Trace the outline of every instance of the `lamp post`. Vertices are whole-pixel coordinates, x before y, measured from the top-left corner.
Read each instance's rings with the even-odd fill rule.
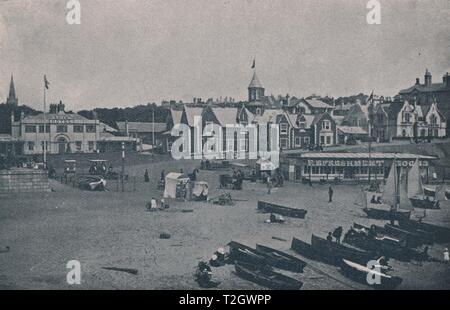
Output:
[[[124,192],[124,183],[125,165],[125,142],[122,142],[121,146],[122,152],[121,156],[122,158],[121,178],[121,182],[122,192]]]

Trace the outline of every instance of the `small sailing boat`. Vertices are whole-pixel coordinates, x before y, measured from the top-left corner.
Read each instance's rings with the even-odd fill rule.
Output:
[[[394,160],[382,195],[382,201],[385,207],[385,208],[379,208],[367,207],[367,198],[362,200],[365,204],[363,210],[369,218],[389,220],[390,219],[409,219],[413,208],[410,201],[407,196],[406,189],[406,178],[403,176],[399,181],[398,166]],[[388,205],[390,208],[386,208]]]
[[[431,209],[440,209],[439,204],[437,197],[437,190],[433,191],[427,190],[427,195],[425,192],[420,174],[419,167],[419,160],[417,159],[413,166],[410,170],[408,175],[407,194],[414,208]],[[428,194],[432,194],[430,193],[434,194],[431,199]]]

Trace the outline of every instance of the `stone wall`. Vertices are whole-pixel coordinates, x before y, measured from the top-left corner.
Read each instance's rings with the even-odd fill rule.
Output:
[[[51,191],[49,184],[47,172],[43,170],[39,170],[19,168],[15,168],[10,170],[0,170],[0,194],[16,193],[37,192],[47,192]]]

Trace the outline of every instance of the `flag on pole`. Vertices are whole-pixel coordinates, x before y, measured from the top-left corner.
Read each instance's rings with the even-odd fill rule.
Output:
[[[46,75],[44,75],[44,80],[45,88],[48,89],[49,89],[49,87],[50,83],[48,81],[46,77]]]
[[[251,69],[255,69],[256,65],[256,60],[254,57],[253,63]]]

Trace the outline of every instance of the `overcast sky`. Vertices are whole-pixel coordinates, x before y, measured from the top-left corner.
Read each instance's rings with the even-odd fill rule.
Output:
[[[369,25],[366,21],[366,0],[92,0],[81,0],[81,25],[67,25],[66,20],[66,0],[0,0],[0,101],[5,101],[11,73],[13,72],[20,103],[41,109],[43,100],[42,77],[46,73],[51,86],[48,96],[50,101],[63,100],[68,108],[76,110],[97,107],[130,106],[169,99],[191,101],[193,97],[210,98],[230,96],[239,100],[247,98],[247,87],[252,75],[251,64],[256,55],[257,73],[268,94],[306,96],[313,93],[337,97],[375,90],[377,94],[390,96],[411,85],[419,75],[422,79],[426,67],[433,73],[433,81],[440,82],[445,72],[450,71],[450,0],[381,0],[381,25]]]

